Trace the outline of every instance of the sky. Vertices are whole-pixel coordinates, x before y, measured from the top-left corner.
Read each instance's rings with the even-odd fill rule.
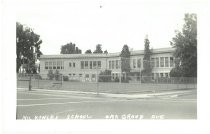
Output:
[[[110,53],[121,51],[124,44],[127,44],[131,50],[144,50],[144,40],[147,34],[150,41],[150,47],[154,49],[157,48],[171,47],[170,42],[175,35],[175,30],[181,30],[184,23],[184,13],[196,13],[196,8],[200,4],[195,2],[190,2],[186,0],[178,1],[172,1],[160,0],[155,2],[151,0],[144,1],[142,0],[79,0],[43,0],[45,1],[37,0],[38,1],[30,0],[28,1],[24,0],[20,0],[20,2],[16,3],[16,21],[17,21],[33,29],[35,33],[39,34],[43,42],[41,45],[41,51],[45,54],[59,54],[61,46],[71,42],[81,49],[83,53],[88,49],[94,51],[97,44],[102,44],[102,49],[106,50]]]

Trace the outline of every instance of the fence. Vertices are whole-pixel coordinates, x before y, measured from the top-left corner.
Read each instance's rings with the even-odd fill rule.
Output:
[[[17,88],[28,88],[29,86],[29,81],[31,76],[31,83],[32,89],[55,89],[77,91],[91,92],[100,93],[126,93],[149,92],[154,92],[160,90],[173,90],[192,89],[196,89],[197,87],[197,78],[187,77],[161,77],[155,78],[151,77],[129,76],[97,75],[99,76],[92,74],[94,75],[76,76],[66,76],[60,75],[62,74],[52,76],[48,75],[44,76],[40,76],[39,74],[28,75],[30,74],[17,74]]]

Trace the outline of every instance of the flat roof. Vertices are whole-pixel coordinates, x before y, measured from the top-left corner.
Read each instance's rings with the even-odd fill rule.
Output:
[[[50,55],[42,55],[41,54],[40,59],[57,59],[68,58],[72,59],[81,58],[102,58],[117,57],[120,55],[120,52],[116,52],[118,53],[113,53],[103,54],[105,53],[99,54],[93,54],[95,53],[89,54],[66,54]],[[153,54],[163,53],[167,53],[174,52],[175,48],[169,47],[170,48],[165,48],[151,49]],[[144,50],[136,50],[132,51],[129,52],[131,52],[131,56],[138,55],[142,55],[144,54]]]

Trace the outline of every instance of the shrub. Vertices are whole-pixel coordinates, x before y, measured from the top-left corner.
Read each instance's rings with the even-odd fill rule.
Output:
[[[63,81],[69,81],[69,77],[67,76],[63,76]]]
[[[57,81],[60,80],[61,73],[60,75],[58,70],[56,70],[54,76],[56,81],[57,79]]]
[[[111,70],[106,70],[102,72],[99,74],[98,82],[111,82],[112,81],[111,78]]]
[[[114,82],[119,82],[120,81],[118,77],[115,77]]]
[[[35,74],[35,79],[37,79],[42,80],[42,79],[41,75],[37,74],[36,76]]]
[[[49,70],[47,75],[49,80],[53,80],[54,77],[53,70]]]

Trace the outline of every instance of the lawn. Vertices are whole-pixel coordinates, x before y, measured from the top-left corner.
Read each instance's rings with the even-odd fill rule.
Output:
[[[163,84],[143,83],[115,83],[111,82],[107,83],[102,82],[104,83],[98,82],[100,83],[82,82],[76,82],[64,81],[61,86],[58,82],[54,81],[46,80],[32,80],[31,85],[32,83],[32,89],[39,88],[43,89],[62,90],[80,91],[87,92],[91,92],[115,93],[125,93],[130,94],[134,93],[147,92],[158,92],[164,90],[174,90],[189,89],[193,88],[196,89],[197,84]],[[29,82],[27,81],[17,81],[17,87],[20,88],[28,88],[29,84]]]

